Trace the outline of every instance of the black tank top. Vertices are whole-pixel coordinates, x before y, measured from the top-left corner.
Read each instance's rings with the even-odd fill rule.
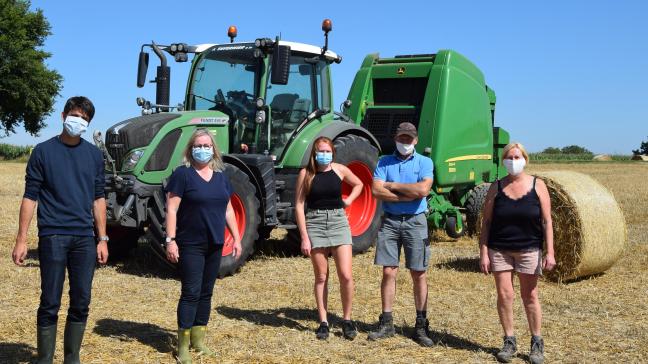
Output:
[[[540,202],[537,194],[535,190],[536,177],[534,177],[532,189],[527,194],[516,200],[510,198],[503,192],[499,179],[498,182],[498,192],[494,201],[492,219],[488,241],[488,246],[494,249],[520,251],[538,248],[542,249],[543,240],[543,230],[541,216]]]
[[[341,187],[342,181],[332,168],[331,170],[324,172],[317,172],[312,181],[311,188],[306,200],[307,208],[310,209],[322,209],[322,210],[343,208],[343,204],[341,196]]]

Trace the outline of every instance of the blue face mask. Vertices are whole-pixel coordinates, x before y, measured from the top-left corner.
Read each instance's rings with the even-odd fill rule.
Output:
[[[192,151],[192,157],[197,161],[201,163],[206,163],[210,161],[212,159],[213,155],[213,148],[206,148],[201,147],[197,148],[193,148]]]
[[[68,135],[72,137],[78,137],[82,135],[86,131],[88,126],[88,122],[81,117],[73,116],[67,116],[64,122],[64,127]]]
[[[331,163],[333,159],[332,153],[330,152],[316,152],[316,154],[315,159],[318,164],[321,165],[325,166]]]

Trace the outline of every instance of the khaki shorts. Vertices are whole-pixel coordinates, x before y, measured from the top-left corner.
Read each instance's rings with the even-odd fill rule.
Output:
[[[489,248],[488,253],[491,271],[496,272],[513,270],[519,273],[539,275],[542,275],[542,251],[539,249],[520,251],[498,250]]]

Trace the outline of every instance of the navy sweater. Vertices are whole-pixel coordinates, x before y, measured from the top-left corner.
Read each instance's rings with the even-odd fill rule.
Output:
[[[94,236],[93,221],[93,204],[96,199],[104,197],[104,164],[102,155],[99,149],[85,140],[74,146],[65,145],[57,136],[37,145],[32,152],[26,170],[26,183],[24,197],[38,202],[38,210],[37,217],[38,221],[39,237],[58,234],[65,235],[88,236]]]

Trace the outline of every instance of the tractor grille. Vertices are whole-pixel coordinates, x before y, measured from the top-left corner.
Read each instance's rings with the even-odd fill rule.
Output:
[[[114,159],[117,170],[121,169],[122,162],[124,157],[127,150],[127,138],[126,134],[120,134],[108,133],[106,136],[106,140],[105,144],[111,157]]]
[[[419,120],[419,113],[416,109],[386,108],[374,109],[368,108],[366,114],[360,125],[371,132],[379,142],[383,153],[388,154],[393,153],[395,146],[394,138],[398,125],[403,122],[409,122],[413,124],[418,128]]]
[[[167,113],[160,113],[160,114],[146,115],[129,119],[119,123],[108,129],[106,133],[106,146],[108,151],[115,161],[116,169],[121,170],[123,159],[127,152],[134,148],[147,146],[165,124],[170,121],[180,116],[179,114]]]

